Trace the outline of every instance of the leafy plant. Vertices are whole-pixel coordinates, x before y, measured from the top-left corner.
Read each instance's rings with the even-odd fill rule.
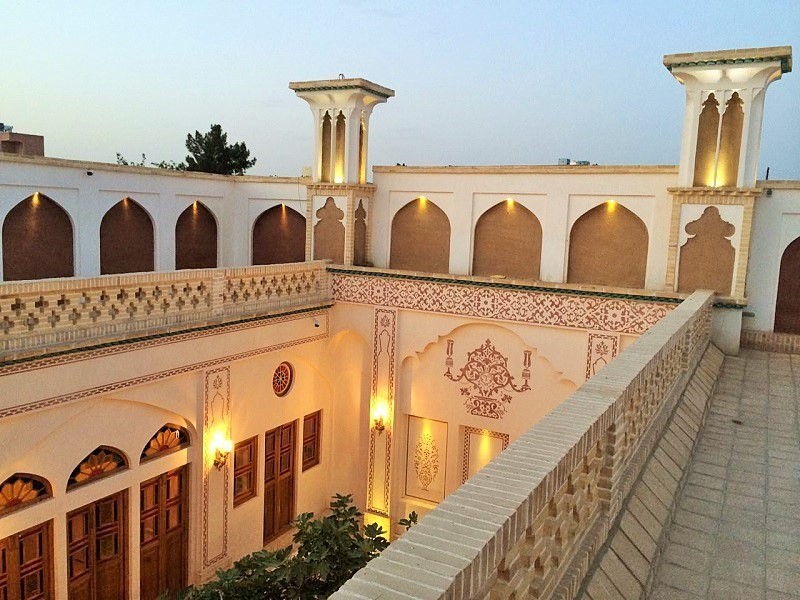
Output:
[[[236,562],[231,569],[217,572],[218,579],[202,586],[192,588],[185,598],[189,600],[264,600],[269,599],[294,600],[326,599],[355,573],[389,545],[381,527],[373,523],[362,528],[360,521],[361,514],[352,504],[352,496],[336,494],[330,504],[331,514],[322,518],[314,519],[313,513],[303,513],[294,521],[297,530],[293,537],[293,544],[276,551],[258,551]]]
[[[399,519],[398,524],[405,527],[407,532],[414,524],[415,526],[418,522],[418,515],[416,511],[412,511],[406,518]]]

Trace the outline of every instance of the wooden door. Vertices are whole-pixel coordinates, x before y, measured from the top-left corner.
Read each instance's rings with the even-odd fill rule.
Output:
[[[265,433],[264,531],[263,540],[265,544],[289,529],[294,519],[295,489],[295,453],[296,425],[294,421]]]
[[[167,592],[169,598],[175,598],[177,593],[187,586],[188,530],[188,470],[186,466],[164,473],[140,484],[140,596],[142,600],[156,600],[162,592]]]
[[[774,331],[795,334],[800,334],[800,237],[791,243],[785,250],[781,260],[774,327]]]
[[[127,494],[125,490],[80,508],[67,514],[68,563],[67,567],[69,600],[124,600],[126,596],[127,567],[126,562],[126,540]]]
[[[0,600],[54,600],[53,578],[52,520],[35,527],[0,540]]]

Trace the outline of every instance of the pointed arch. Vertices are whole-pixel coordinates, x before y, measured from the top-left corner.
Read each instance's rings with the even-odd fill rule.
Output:
[[[726,104],[726,109],[722,117],[719,147],[719,154],[715,184],[719,186],[733,187],[737,185],[739,163],[744,115],[743,102],[738,93],[734,92]]]
[[[647,228],[643,221],[631,211],[617,202],[609,201],[595,207],[582,215],[573,225],[570,233],[567,282],[633,288],[644,288],[645,282],[649,238]]]
[[[781,258],[774,327],[774,331],[795,334],[800,334],[800,236],[787,246]]]
[[[158,430],[150,439],[144,447],[140,456],[140,463],[153,459],[158,458],[187,447],[191,445],[191,440],[188,430],[184,427],[170,423],[167,423]]]
[[[3,274],[4,281],[51,278],[56,277],[72,277],[74,273],[74,254],[73,225],[67,212],[51,198],[37,192],[13,207],[5,217],[2,228]]]
[[[332,118],[327,110],[322,120],[321,145],[321,173],[320,180],[323,182],[331,182],[331,154],[332,132]]]
[[[353,259],[354,266],[365,266],[367,262],[367,223],[366,221],[367,213],[363,203],[363,199],[359,199],[357,208],[354,213],[354,239],[353,246],[354,250]]]
[[[473,258],[473,274],[486,276],[503,275],[512,278],[535,280],[539,278],[542,244],[542,227],[537,217],[523,205],[510,199],[497,204],[482,214],[476,223]]]
[[[345,215],[344,211],[338,207],[333,197],[328,197],[322,207],[316,211],[315,215],[318,219],[313,229],[313,255],[315,260],[331,259],[334,264],[344,264],[345,238],[345,227],[342,221]]]
[[[110,446],[98,446],[94,451],[86,456],[73,470],[68,480],[67,491],[114,474],[129,467],[129,461],[122,451]]]
[[[145,209],[133,199],[126,197],[108,210],[103,217],[100,228],[100,256],[101,274],[110,274],[154,271],[154,229],[152,219]]]
[[[298,212],[282,203],[261,213],[254,223],[252,235],[252,264],[257,265],[299,262],[305,261],[306,218]]]
[[[359,183],[364,184],[367,180],[367,170],[366,157],[367,149],[366,126],[363,115],[359,123],[358,159],[359,179]]]
[[[400,209],[393,217],[391,231],[390,268],[437,273],[448,273],[450,253],[450,222],[445,212],[434,203],[423,196],[410,202]]]
[[[213,214],[203,203],[195,201],[181,213],[176,223],[175,232],[175,257],[177,270],[185,269],[216,268],[217,264],[217,223]]]
[[[345,176],[346,133],[346,118],[340,110],[336,120],[335,129],[334,182],[339,183],[344,182]]]
[[[718,109],[719,103],[716,99],[714,94],[710,93],[703,104],[699,119],[693,185],[698,187],[714,186],[717,139],[720,118]]]
[[[52,497],[52,487],[49,481],[42,477],[26,473],[15,473],[0,484],[0,517],[31,505],[41,500]]]

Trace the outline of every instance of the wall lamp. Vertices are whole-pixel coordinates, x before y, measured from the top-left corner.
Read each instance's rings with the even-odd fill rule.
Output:
[[[227,437],[224,433],[218,431],[213,435],[209,446],[214,455],[213,466],[219,470],[221,470],[227,465],[230,454],[232,452],[234,445],[232,440]]]
[[[372,428],[381,435],[386,428],[388,413],[388,406],[385,401],[379,400],[374,405],[372,417]]]

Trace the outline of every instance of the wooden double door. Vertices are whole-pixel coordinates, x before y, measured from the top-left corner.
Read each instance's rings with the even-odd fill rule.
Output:
[[[264,518],[263,541],[264,545],[291,528],[295,516],[294,512],[295,498],[296,422],[292,421],[265,433],[265,468],[264,491]]]
[[[166,592],[168,598],[175,598],[178,592],[187,586],[188,556],[188,466],[167,472],[142,483],[140,487],[140,596],[141,600],[156,600],[161,594]]]
[[[0,600],[50,600],[55,598],[53,591],[53,575],[52,520],[48,522],[0,540]]]
[[[127,570],[126,556],[127,538],[126,524],[127,518],[127,491],[122,491],[91,503],[67,514],[67,533],[68,555],[67,561],[68,591],[68,600],[124,600],[126,596]]]

